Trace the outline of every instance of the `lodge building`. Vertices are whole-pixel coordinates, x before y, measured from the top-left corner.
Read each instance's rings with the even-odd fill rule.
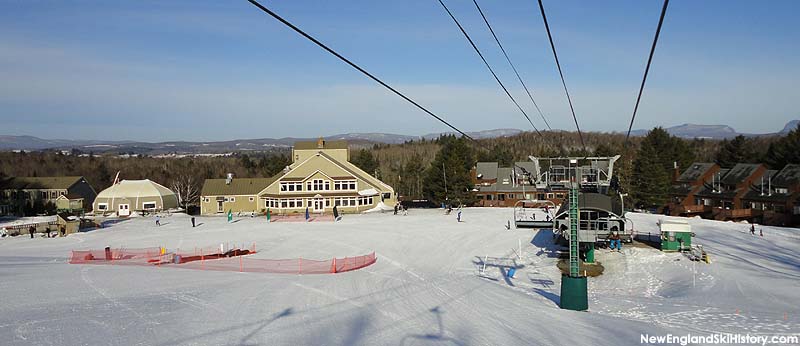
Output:
[[[201,193],[201,213],[205,215],[230,212],[237,213],[263,213],[268,209],[277,214],[304,213],[307,207],[310,213],[330,213],[335,205],[341,213],[360,212],[374,208],[382,202],[390,206],[396,202],[396,196],[393,188],[349,162],[349,149],[347,141],[326,141],[320,138],[316,141],[296,142],[292,150],[292,163],[275,177],[259,179],[242,179],[230,176],[226,179],[207,179]]]

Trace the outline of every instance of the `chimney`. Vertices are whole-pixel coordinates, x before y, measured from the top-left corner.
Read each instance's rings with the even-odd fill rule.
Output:
[[[226,185],[230,185],[231,181],[232,182],[234,174],[232,173],[227,173],[226,180]]]
[[[677,180],[680,176],[679,166],[678,165],[676,161],[674,161],[673,164],[673,182],[677,181]]]
[[[317,147],[318,149],[322,149],[324,148],[324,144],[325,142],[322,137],[319,137],[318,141],[317,142]]]

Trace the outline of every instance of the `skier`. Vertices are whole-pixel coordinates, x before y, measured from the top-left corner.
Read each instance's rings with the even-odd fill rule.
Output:
[[[610,235],[609,234],[610,245],[610,249],[613,250],[616,248],[618,252],[621,252],[621,242],[619,234],[615,231]]]
[[[461,222],[461,218],[462,212],[461,207],[459,207],[457,215],[457,221],[460,222]]]
[[[160,226],[161,225],[160,222],[160,216],[157,215],[155,219],[155,222],[156,226]]]
[[[754,224],[751,224],[751,228],[750,230],[752,235],[755,235],[755,229]]]
[[[194,228],[196,225],[195,221],[195,217],[193,215],[191,218],[192,227]]]
[[[34,227],[33,225],[29,227],[29,233],[32,240],[34,238],[35,226]]]

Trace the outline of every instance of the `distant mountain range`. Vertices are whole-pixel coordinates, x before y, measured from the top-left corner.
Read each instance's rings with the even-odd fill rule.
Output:
[[[134,141],[73,140],[57,139],[43,139],[31,136],[0,135],[0,150],[68,150],[77,149],[83,152],[106,153],[124,153],[158,155],[173,153],[184,154],[215,154],[245,151],[262,151],[285,150],[292,146],[295,141],[313,140],[317,138],[297,138],[293,137],[249,139],[209,142],[174,141],[153,143]],[[671,134],[685,138],[729,139],[741,134],[747,136],[759,136],[782,135],[798,127],[800,120],[792,120],[780,132],[763,134],[740,133],[726,125],[707,125],[685,124],[664,129]],[[397,144],[413,140],[434,139],[443,134],[453,134],[451,132],[414,136],[383,133],[352,133],[340,134],[324,137],[327,140],[346,140],[356,146],[368,146],[376,143]],[[472,137],[478,139],[504,137],[516,135],[524,131],[517,129],[495,129],[466,133]],[[634,136],[645,136],[648,130],[635,130],[630,133]]]
[[[26,150],[30,151],[47,150],[68,150],[77,149],[83,152],[103,153],[108,152],[156,155],[172,153],[189,154],[212,154],[245,151],[269,151],[287,149],[298,141],[316,140],[318,138],[303,138],[291,137],[277,138],[244,139],[225,141],[193,142],[185,141],[172,141],[155,143],[134,141],[71,140],[61,139],[43,139],[31,136],[0,135],[0,150]],[[422,136],[416,136],[382,133],[348,133],[324,137],[325,140],[346,140],[352,145],[359,146],[369,146],[376,143],[398,144],[413,140],[428,139],[436,139],[440,133],[433,133]],[[521,133],[519,129],[496,129],[476,132],[466,132],[472,137],[478,139],[511,136]]]
[[[800,124],[800,120],[792,120],[786,124],[781,131],[773,133],[757,134],[742,132],[738,132],[730,126],[724,125],[708,125],[686,124],[665,128],[666,131],[672,135],[683,138],[729,139],[741,135],[751,137],[764,136],[783,135],[796,128]],[[649,130],[634,130],[630,132],[632,136],[645,136]]]

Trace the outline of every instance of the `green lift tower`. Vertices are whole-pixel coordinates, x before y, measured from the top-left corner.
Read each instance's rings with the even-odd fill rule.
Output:
[[[578,197],[578,189],[576,183],[572,181],[569,192],[569,217],[570,221],[569,258],[569,267],[570,271],[569,275],[562,275],[560,305],[561,309],[566,309],[580,311],[584,311],[588,309],[587,283],[587,278],[580,275],[579,264],[579,252],[578,229],[579,222]]]

